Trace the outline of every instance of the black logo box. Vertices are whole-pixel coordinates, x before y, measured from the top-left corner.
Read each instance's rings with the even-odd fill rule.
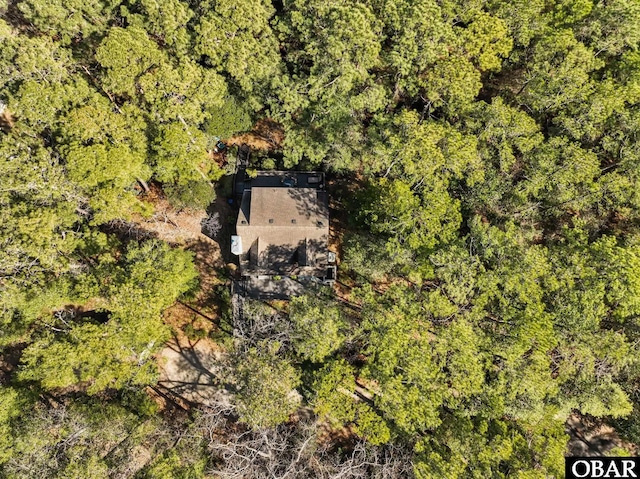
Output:
[[[567,457],[565,460],[565,479],[609,479],[614,478],[619,479],[640,478],[640,457]]]

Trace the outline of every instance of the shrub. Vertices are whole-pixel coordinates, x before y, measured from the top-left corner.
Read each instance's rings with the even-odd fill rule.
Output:
[[[225,139],[230,137],[237,133],[250,130],[253,124],[249,111],[243,106],[232,96],[227,96],[222,106],[209,109],[210,116],[205,125],[206,130],[209,135]]]
[[[204,209],[208,207],[210,203],[214,201],[215,197],[215,191],[207,181],[190,181],[183,185],[167,185],[164,189],[167,199],[174,207],[181,208],[185,208]]]

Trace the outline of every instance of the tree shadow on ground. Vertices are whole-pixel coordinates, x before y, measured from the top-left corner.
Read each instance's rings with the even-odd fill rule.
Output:
[[[237,257],[231,253],[231,235],[235,234],[235,224],[237,216],[237,205],[228,203],[229,198],[221,196],[217,196],[215,201],[208,206],[207,211],[208,217],[202,222],[202,233],[216,242],[219,246],[222,260],[225,264],[232,263],[237,263]],[[214,231],[207,223],[217,215],[217,226]]]
[[[570,417],[565,426],[566,431],[570,438],[566,448],[570,456],[593,457],[598,457],[605,456],[612,449],[616,447],[624,447],[623,442],[615,430],[599,419],[574,414]]]
[[[162,369],[161,378],[156,387],[164,394],[175,397],[189,404],[203,404],[216,403],[228,396],[224,387],[223,371],[224,367],[224,357],[223,353],[212,348],[212,344],[203,340],[178,339],[175,335],[168,343],[162,353],[165,363]]]

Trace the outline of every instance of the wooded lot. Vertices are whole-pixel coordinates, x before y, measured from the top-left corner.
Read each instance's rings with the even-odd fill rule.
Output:
[[[567,419],[575,417],[614,427],[621,438],[610,455],[637,454],[640,429],[640,1],[625,0],[0,0],[0,478],[293,478],[542,479],[563,477]],[[221,266],[214,274],[218,288],[204,294],[199,253],[155,234],[133,234],[133,226],[158,215],[154,194],[178,211],[203,211],[227,190],[237,139],[266,125],[265,150],[254,150],[252,169],[324,170],[329,182],[331,233],[340,260],[336,288],[313,290],[287,303],[244,302],[242,321],[232,321],[228,285],[233,272]],[[173,336],[205,339],[219,348],[219,367],[202,380],[227,393],[206,406],[158,396],[160,351]],[[210,321],[206,332],[176,327],[166,312],[178,301]],[[224,233],[236,220],[220,209],[203,226],[225,247]],[[220,138],[230,144],[226,159],[214,150]]]

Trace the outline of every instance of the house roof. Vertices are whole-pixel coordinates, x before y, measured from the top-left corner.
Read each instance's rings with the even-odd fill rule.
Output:
[[[329,216],[327,194],[322,188],[275,186],[254,186],[244,191],[236,227],[237,234],[242,237],[242,256],[251,252],[253,264],[261,270],[279,270],[294,261],[299,267],[318,268],[325,263],[329,229]]]
[[[258,227],[296,229],[308,227],[321,227],[328,226],[328,212],[326,196],[326,192],[311,188],[288,188],[254,187],[249,192],[245,192],[239,217],[238,224],[247,225]]]

